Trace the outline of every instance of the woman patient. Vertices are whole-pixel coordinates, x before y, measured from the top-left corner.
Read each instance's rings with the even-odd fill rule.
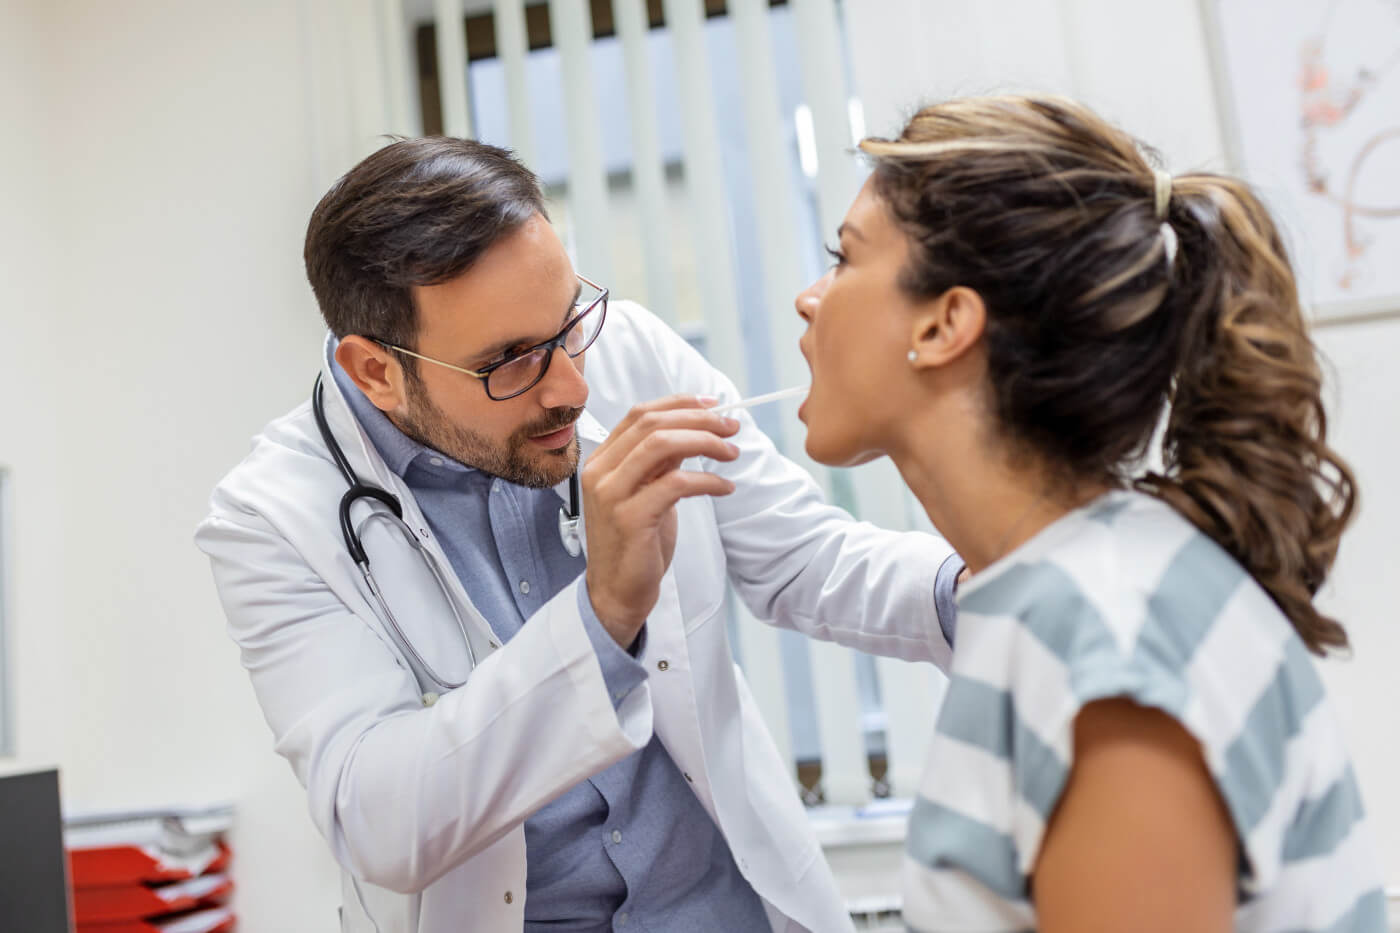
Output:
[[[887,454],[973,574],[961,587],[952,677],[909,828],[904,878],[905,920],[917,931],[1384,931],[1386,913],[1370,831],[1337,725],[1309,656],[1348,645],[1344,628],[1313,605],[1354,507],[1355,485],[1348,467],[1327,444],[1318,366],[1280,235],[1260,201],[1239,180],[1195,173],[1172,178],[1148,162],[1134,140],[1074,103],[1056,99],[1004,97],[956,101],[920,110],[897,139],[864,141],[875,171],[846,214],[831,270],[796,299],[814,382],[803,410],[809,454],[827,464],[857,464]],[[1161,471],[1143,463],[1163,415]]]

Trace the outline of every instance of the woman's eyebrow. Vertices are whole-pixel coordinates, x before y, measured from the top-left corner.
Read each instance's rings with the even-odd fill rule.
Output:
[[[837,233],[838,239],[844,235],[848,234],[857,239],[864,240],[865,238],[858,228],[849,222],[843,222],[837,229]]]

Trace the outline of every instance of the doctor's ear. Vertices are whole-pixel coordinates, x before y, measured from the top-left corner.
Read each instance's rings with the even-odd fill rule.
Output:
[[[916,369],[945,366],[961,358],[982,339],[986,324],[986,307],[979,293],[965,286],[955,286],[937,296],[919,302],[914,318],[911,340],[910,364]]]
[[[375,406],[385,412],[392,412],[402,405],[406,397],[402,365],[394,353],[376,342],[359,335],[348,335],[341,339],[335,351],[335,358],[356,385]]]

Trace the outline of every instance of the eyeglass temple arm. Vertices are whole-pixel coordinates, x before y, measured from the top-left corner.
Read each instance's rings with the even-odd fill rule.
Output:
[[[425,356],[397,345],[376,341],[387,348],[421,360],[429,362],[484,380],[488,374],[471,370]]]

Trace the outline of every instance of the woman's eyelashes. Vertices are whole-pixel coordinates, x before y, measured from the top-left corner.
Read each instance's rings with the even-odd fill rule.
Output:
[[[846,255],[840,250],[839,246],[824,245],[824,250],[832,260],[833,267],[839,268],[846,263]]]

